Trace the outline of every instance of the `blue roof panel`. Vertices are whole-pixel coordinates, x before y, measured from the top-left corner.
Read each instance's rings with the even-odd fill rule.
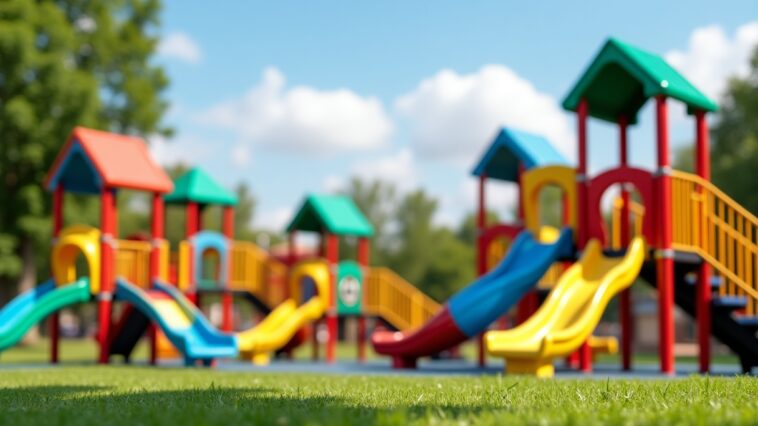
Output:
[[[489,178],[506,181],[517,182],[519,171],[519,164],[523,164],[526,170],[536,167],[542,167],[550,165],[568,165],[569,163],[555,148],[547,139],[539,135],[519,130],[504,127],[499,132],[477,165],[471,173],[476,176],[480,176],[484,174]]]

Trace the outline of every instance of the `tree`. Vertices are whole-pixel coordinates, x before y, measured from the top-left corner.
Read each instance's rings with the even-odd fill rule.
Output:
[[[238,203],[235,209],[234,225],[235,229],[235,235],[237,239],[252,241],[256,239],[256,234],[251,226],[253,222],[257,202],[254,195],[249,187],[246,183],[242,182],[237,185],[236,192]]]
[[[371,264],[386,264],[394,241],[391,237],[391,227],[397,212],[397,196],[396,189],[393,184],[379,180],[365,181],[353,176],[343,194],[351,198],[373,226],[375,232],[371,240],[370,248]],[[355,241],[342,241],[340,252],[348,256],[355,256]]]
[[[752,56],[750,73],[747,77],[731,79],[725,96],[721,103],[722,107],[713,130],[712,163],[712,172],[713,180],[717,185],[754,214],[758,214],[758,181],[754,177],[755,170],[758,165],[758,46]]]
[[[472,246],[475,246],[477,241],[478,228],[477,223],[477,213],[471,212],[465,216],[457,232],[457,238],[461,241]],[[493,211],[487,211],[485,218],[486,225],[490,226],[500,222],[498,214]]]
[[[0,285],[6,297],[18,290],[27,290],[36,284],[38,256],[48,254],[50,226],[50,195],[44,192],[41,183],[57,152],[74,126],[81,125],[133,134],[170,134],[161,121],[168,104],[161,98],[168,81],[163,70],[150,62],[157,43],[156,32],[160,2],[156,0],[133,0],[95,1],[87,0],[49,1],[7,0],[0,4],[0,92],[0,181],[0,270]],[[76,200],[84,206],[93,201]]]

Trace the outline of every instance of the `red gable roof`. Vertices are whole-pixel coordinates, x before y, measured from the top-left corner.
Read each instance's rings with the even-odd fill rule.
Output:
[[[63,148],[59,153],[45,180],[45,187],[52,191],[65,172],[64,168],[73,163],[66,160],[75,151],[71,149],[78,144],[99,178],[98,186],[132,189],[153,192],[167,193],[173,190],[173,183],[166,173],[151,157],[145,142],[139,138],[79,127],[75,127]]]

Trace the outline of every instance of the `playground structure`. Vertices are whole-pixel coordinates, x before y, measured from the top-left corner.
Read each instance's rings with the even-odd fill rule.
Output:
[[[459,297],[477,288],[480,293],[504,284],[508,277],[499,270],[509,262],[517,263],[522,240],[541,242],[542,229],[539,196],[542,187],[554,185],[563,191],[562,225],[574,231],[573,253],[562,260],[567,261],[583,252],[581,260],[566,270],[562,261],[543,271],[542,281],[551,291],[542,307],[535,292],[527,293],[518,303],[517,323],[524,323],[511,330],[487,332],[486,340],[489,353],[506,358],[506,371],[551,376],[553,357],[574,354],[582,371],[591,372],[593,348],[599,341],[590,336],[611,296],[619,292],[622,369],[631,370],[632,319],[629,286],[638,275],[658,289],[660,369],[663,374],[674,374],[674,334],[673,311],[675,303],[697,320],[700,372],[710,369],[710,336],[715,336],[739,356],[744,372],[758,365],[757,315],[758,275],[755,265],[758,258],[758,220],[709,182],[709,146],[706,114],[718,107],[659,57],[612,38],[608,40],[564,102],[563,107],[578,114],[578,167],[570,167],[536,136],[503,128],[473,172],[480,180],[478,214],[479,235],[477,268],[482,278],[451,299],[444,308],[452,311]],[[670,169],[667,99],[682,101],[696,121],[696,175]],[[655,99],[656,113],[657,169],[653,172],[628,165],[627,126],[636,124],[638,112],[649,98]],[[587,171],[587,120],[590,116],[619,125],[619,166],[589,178]],[[486,224],[485,184],[488,178],[519,183],[519,224]],[[377,335],[374,340],[378,352],[414,357],[429,354],[400,344],[413,340],[413,335]],[[620,197],[613,202],[609,232],[601,213],[602,196],[613,186],[620,186]],[[422,328],[466,330],[466,320],[452,317],[441,326],[438,317]],[[503,313],[518,300],[510,297],[502,307]],[[407,366],[412,363],[400,358],[394,365]],[[511,251],[497,264],[511,242]],[[484,364],[484,353],[480,350],[479,363]],[[440,341],[424,343],[432,348]],[[571,309],[556,309],[561,304]]]
[[[43,185],[53,194],[52,279],[0,309],[0,351],[15,344],[33,324],[50,316],[51,362],[58,362],[58,311],[71,304],[97,301],[99,363],[107,363],[114,354],[129,358],[137,341],[147,334],[151,343],[150,361],[176,353],[189,364],[239,356],[264,365],[275,351],[288,352],[312,336],[314,360],[319,357],[318,323],[325,322],[326,361],[335,362],[339,317],[358,318],[358,359],[365,359],[366,317],[379,317],[398,331],[373,333],[372,341],[376,352],[392,356],[394,367],[415,367],[418,357],[429,356],[473,338],[480,342],[479,363],[483,366],[485,352],[505,358],[507,372],[552,376],[554,358],[569,356],[585,373],[592,370],[592,352],[620,350],[623,370],[632,369],[632,302],[629,287],[639,276],[658,290],[660,369],[665,375],[674,373],[674,304],[697,320],[700,372],[710,370],[710,339],[713,335],[739,355],[743,371],[758,365],[758,219],[710,183],[707,115],[718,107],[658,56],[611,38],[606,42],[564,101],[564,108],[577,114],[578,166],[572,167],[543,137],[509,128],[502,128],[472,173],[479,178],[477,269],[480,277],[441,306],[389,270],[369,267],[369,241],[374,229],[350,198],[309,194],[288,226],[289,255],[278,260],[250,242],[233,240],[235,196],[197,168],[173,182],[153,160],[141,139],[76,127],[53,164]],[[695,175],[671,169],[668,129],[668,99],[682,101],[695,119]],[[657,169],[651,171],[629,165],[627,131],[649,99],[655,99]],[[122,189],[151,193],[151,225],[148,237],[119,239],[116,193]],[[590,178],[588,174],[588,117],[618,125],[619,165]],[[517,220],[513,224],[486,224],[485,186],[489,178],[519,185]],[[63,225],[64,192],[99,196],[101,204],[100,226]],[[185,237],[173,254],[164,235],[165,203],[185,206]],[[591,336],[609,301],[619,295],[621,340]],[[269,315],[249,330],[234,331],[234,296],[241,296]],[[561,229],[544,224],[540,193],[549,185],[562,190]],[[297,234],[308,231],[319,235],[319,255],[306,259],[295,252]],[[202,299],[208,292],[217,294],[221,303],[221,327],[218,331],[202,314]],[[204,208],[215,205],[222,207],[221,233],[207,229],[201,218]],[[340,237],[356,238],[356,260],[340,260]],[[486,330],[516,305],[516,326],[508,330]],[[601,207],[607,190],[618,186],[620,196],[613,200],[610,224],[604,220]],[[77,270],[78,258],[83,257],[86,270]]]

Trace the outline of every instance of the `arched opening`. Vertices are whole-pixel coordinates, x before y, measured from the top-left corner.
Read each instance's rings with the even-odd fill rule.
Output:
[[[222,286],[221,279],[222,281],[221,272],[221,256],[218,250],[214,248],[206,248],[201,254],[201,270],[198,278],[200,287],[213,288]]]
[[[653,209],[653,178],[651,173],[646,170],[628,167],[623,167],[604,172],[591,180],[588,186],[588,198],[587,202],[588,208],[588,237],[599,239],[603,245],[608,245],[611,241],[609,233],[603,224],[607,223],[603,218],[602,210],[604,194],[613,186],[623,184],[630,193],[636,192],[640,200],[635,204],[643,206],[649,213]],[[647,240],[648,244],[654,243],[655,239],[653,232],[653,221],[650,214],[642,214],[639,231]],[[631,199],[627,207],[632,208]],[[630,222],[627,226],[634,226]]]
[[[316,283],[313,277],[309,275],[303,275],[300,280],[300,300],[298,300],[298,304],[304,304],[312,298],[318,295],[318,288]]]
[[[576,170],[570,167],[562,166],[550,166],[531,170],[522,176],[522,185],[525,226],[535,234],[539,235],[542,225],[551,224],[556,227],[568,226],[575,230],[577,221],[576,207],[577,203],[576,192]]]
[[[566,193],[562,187],[552,182],[548,182],[539,189],[537,195],[537,216],[539,228],[547,226],[559,229],[568,223],[568,199]]]

